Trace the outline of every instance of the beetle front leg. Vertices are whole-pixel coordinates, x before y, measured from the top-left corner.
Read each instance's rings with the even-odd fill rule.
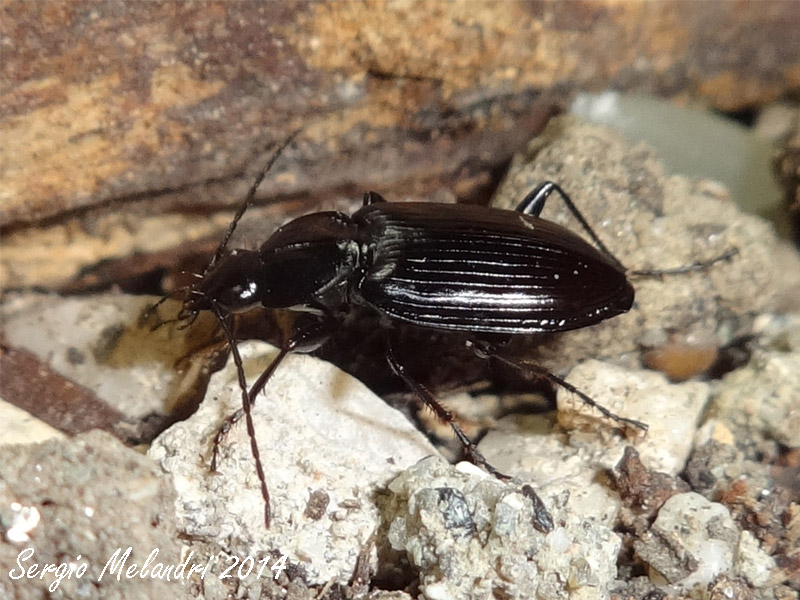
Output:
[[[248,394],[247,383],[242,359],[236,343],[230,321],[230,315],[227,315],[216,301],[212,301],[211,306],[221,325],[229,342],[232,356],[235,364],[239,386],[242,393],[243,409],[251,450],[255,465],[265,506],[264,513],[265,528],[270,528],[271,516],[270,497],[256,438],[251,409],[251,402]],[[212,461],[215,467],[216,461],[215,455]],[[216,446],[213,451],[216,455]]]
[[[271,517],[270,496],[255,435],[255,429],[252,416],[252,406],[258,393],[262,391],[278,367],[290,352],[310,352],[322,345],[330,336],[337,322],[331,313],[325,312],[322,318],[313,318],[297,329],[283,345],[278,355],[248,391],[243,364],[228,317],[217,304],[212,303],[212,307],[226,334],[236,366],[243,406],[232,415],[227,418],[215,435],[212,453],[211,470],[216,471],[219,446],[229,429],[244,415],[253,458],[265,506],[264,520],[266,528],[270,527]]]
[[[284,343],[275,359],[261,374],[247,392],[247,401],[250,408],[254,403],[256,398],[264,389],[276,370],[289,353],[306,353],[314,351],[326,342],[339,325],[339,320],[332,315],[326,314],[322,319],[311,317],[295,330],[291,337]],[[216,470],[219,446],[235,423],[239,421],[244,414],[244,407],[227,417],[216,433],[213,444],[211,466],[212,471]]]
[[[263,373],[259,377],[247,393],[246,398],[242,401],[247,403],[247,408],[244,407],[237,410],[226,418],[215,434],[212,450],[212,455],[210,468],[212,472],[217,470],[217,464],[219,452],[219,447],[230,430],[252,406],[258,393],[262,391],[268,381],[290,351],[285,345],[276,357]]]

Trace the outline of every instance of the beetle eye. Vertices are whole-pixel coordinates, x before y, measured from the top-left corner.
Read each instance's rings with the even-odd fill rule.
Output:
[[[234,312],[242,312],[250,309],[259,303],[258,295],[259,289],[257,282],[249,279],[244,282],[231,285],[228,289],[226,293],[222,294],[220,300],[227,310]]]
[[[239,299],[243,301],[250,301],[256,294],[257,290],[257,286],[256,281],[248,280],[246,286],[235,286],[234,293],[237,294]]]

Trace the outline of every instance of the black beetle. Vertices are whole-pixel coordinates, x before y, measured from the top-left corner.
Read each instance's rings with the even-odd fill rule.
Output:
[[[389,203],[373,191],[365,194],[363,207],[351,216],[338,212],[317,212],[297,218],[277,230],[258,250],[237,250],[221,258],[194,289],[183,307],[183,318],[215,305],[228,314],[256,308],[295,308],[333,318],[350,303],[371,307],[386,317],[422,327],[475,333],[508,334],[553,333],[589,326],[629,310],[635,294],[622,265],[565,228],[538,217],[547,196],[554,190],[564,193],[554,183],[547,182],[537,187],[515,211],[465,205],[424,203]]]
[[[217,435],[212,470],[216,464],[216,448],[225,432],[244,413],[265,501],[265,523],[270,526],[269,496],[255,439],[250,406],[288,352],[309,352],[323,344],[352,305],[361,305],[378,312],[388,322],[401,322],[419,327],[463,332],[474,336],[473,349],[482,356],[497,355],[490,339],[500,334],[513,335],[561,332],[586,327],[630,310],[635,292],[627,277],[627,270],[604,246],[564,191],[553,182],[544,182],[529,193],[515,211],[476,206],[423,203],[390,203],[374,192],[365,193],[363,207],[350,216],[339,212],[317,212],[300,217],[279,228],[258,250],[225,250],[236,224],[288,139],[271,159],[250,190],[207,269],[188,293],[178,318],[191,320],[202,310],[212,310],[226,331],[236,365],[243,399],[243,410],[230,417]],[[306,314],[273,363],[248,390],[230,321],[231,315],[255,308],[299,310]],[[437,416],[450,425],[471,459],[499,478],[508,479],[483,458],[449,413],[425,387],[410,378],[392,349],[390,337],[386,355],[392,369]],[[566,228],[539,217],[547,198],[556,191],[593,241],[594,246]],[[559,377],[534,367],[534,371],[561,385],[614,421],[646,430],[645,424],[615,415]],[[529,485],[522,492],[534,502],[534,524],[542,531],[552,530],[552,518]],[[634,272],[648,275],[685,272],[731,256],[730,252],[715,260],[667,272]]]

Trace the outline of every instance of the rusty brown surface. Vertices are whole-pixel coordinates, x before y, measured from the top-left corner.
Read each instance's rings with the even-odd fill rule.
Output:
[[[328,205],[337,194],[352,196],[367,188],[413,196],[474,197],[498,167],[539,130],[552,104],[564,103],[574,91],[609,87],[707,103],[731,110],[762,104],[800,85],[800,12],[789,2],[714,3],[522,2],[291,2],[152,2],[124,1],[29,2],[3,1],[0,21],[3,43],[0,114],[0,224],[5,230],[0,275],[5,285],[57,287],[97,261],[162,251],[217,233],[228,217],[218,211],[239,201],[269,145],[300,125],[304,132],[260,190],[260,198],[289,199],[296,210]],[[280,206],[272,211],[276,218],[293,212]]]
[[[669,343],[662,346],[643,352],[642,361],[648,368],[663,372],[672,381],[684,381],[707,372],[717,359],[718,353],[718,348],[712,345],[696,346],[678,343]]]
[[[109,405],[90,390],[68,379],[52,370],[48,365],[30,352],[9,346],[0,339],[0,396],[8,402],[26,411],[52,427],[66,434],[73,435],[96,429],[101,429],[114,433],[114,427],[124,416]]]
[[[632,446],[626,446],[623,457],[617,463],[613,476],[614,482],[626,508],[631,509],[637,516],[654,517],[663,504],[671,497],[677,494],[689,491],[689,486],[682,480],[665,473],[649,469],[642,463],[638,451]]]

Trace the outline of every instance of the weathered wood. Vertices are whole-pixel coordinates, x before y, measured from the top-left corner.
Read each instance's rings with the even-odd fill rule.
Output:
[[[276,220],[334,197],[370,188],[412,196],[469,197],[541,126],[554,102],[565,102],[574,90],[614,87],[676,98],[700,98],[717,107],[735,109],[765,103],[800,83],[800,11],[787,2],[728,3],[508,2],[238,2],[119,2],[4,2],[1,23],[3,44],[0,167],[0,225],[5,231],[0,274],[5,286],[58,286],[97,261],[165,250],[217,232],[226,217],[210,222],[206,216],[237,203],[269,145],[300,125],[304,133],[260,191],[259,198],[291,198],[292,204],[272,210]],[[174,213],[195,213],[193,219],[174,218]]]

